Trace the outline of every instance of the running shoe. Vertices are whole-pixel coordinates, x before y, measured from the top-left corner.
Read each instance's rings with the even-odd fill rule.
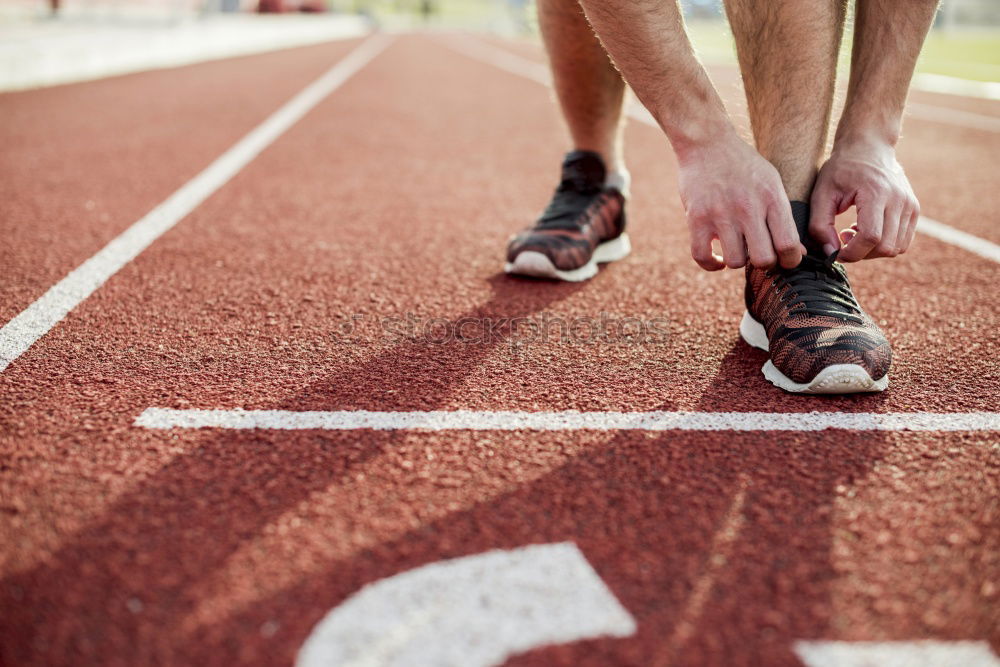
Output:
[[[631,251],[629,240],[625,232],[624,194],[615,187],[606,185],[606,169],[599,154],[588,151],[573,151],[566,155],[562,165],[562,179],[550,203],[534,226],[512,237],[508,244],[506,273],[576,282],[589,279],[597,273],[597,265],[623,258]]]
[[[828,257],[808,234],[809,206],[802,202],[792,202],[793,213],[802,240],[808,252],[797,268],[764,270],[747,265],[745,297],[747,310],[740,325],[741,336],[750,345],[769,352],[770,358],[762,370],[766,379],[787,392],[834,394],[883,391],[887,386],[891,355],[890,345],[880,328],[863,310],[853,294],[843,265],[836,262],[836,251]]]

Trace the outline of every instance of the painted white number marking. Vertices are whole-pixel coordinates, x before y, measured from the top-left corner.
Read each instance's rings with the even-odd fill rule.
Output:
[[[636,622],[611,593],[575,545],[567,542],[496,551],[431,564],[372,583],[327,614],[316,626],[299,651],[296,667],[339,666],[363,667],[428,665],[476,667],[501,664],[506,658],[537,647],[602,636],[624,637],[635,633]]]
[[[1000,667],[1000,662],[985,641],[920,641],[876,642],[801,641],[795,643],[795,652],[808,667]]]

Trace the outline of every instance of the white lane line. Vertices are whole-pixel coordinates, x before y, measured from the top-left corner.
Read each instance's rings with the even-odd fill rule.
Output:
[[[455,36],[441,43],[459,53],[471,58],[528,79],[545,86],[552,86],[551,74],[548,66],[514,54],[506,50],[470,37]]]
[[[466,56],[508,72],[528,79],[550,88],[552,84],[551,74],[547,66],[513,54],[505,50],[471,38],[455,37],[444,43],[451,49]],[[635,99],[630,99],[626,109],[626,114],[635,120],[654,127],[659,125],[647,109]]]
[[[914,75],[912,86],[921,91],[957,96],[996,100],[1000,100],[1000,82],[992,81],[979,81],[931,73],[919,73]]]
[[[575,430],[633,430],[656,431],[680,430],[717,431],[815,431],[828,429],[872,431],[1000,431],[1000,412],[946,413],[849,413],[827,412],[778,413],[760,412],[590,412],[570,411],[546,412],[457,410],[453,411],[321,411],[178,409],[149,407],[134,420],[134,426],[155,429],[186,428],[216,428],[238,430],[266,429],[283,430],[352,430],[361,429],[384,430],[529,430],[552,431]]]
[[[509,657],[538,647],[604,636],[625,637],[636,633],[635,619],[625,610],[572,542],[527,546],[509,551],[491,551],[473,556],[437,562],[372,583],[328,613],[312,631],[299,651],[295,666],[403,667],[413,665],[480,667],[501,664]]]
[[[929,236],[963,249],[1000,264],[1000,245],[991,242],[937,221],[921,216],[917,226],[917,230]]]
[[[928,121],[953,125],[990,132],[1000,132],[1000,117],[996,117],[967,111],[914,102],[908,102],[906,106],[906,116]]]
[[[0,373],[54,327],[70,312],[129,262],[196,208],[327,96],[339,87],[383,50],[391,40],[390,36],[376,35],[365,41],[236,143],[199,174],[110,242],[96,254],[70,273],[0,329]]]
[[[860,642],[834,641],[799,641],[794,644],[794,651],[808,667],[869,667],[875,665],[882,667],[1000,667],[1000,661],[985,641],[943,641],[923,640],[916,641]]]
[[[466,56],[546,86],[551,86],[551,77],[548,67],[511,53],[503,49],[469,38],[455,38],[445,43],[449,48]],[[996,262],[1000,262],[1000,247],[988,241],[933,220],[922,218],[918,230],[936,238],[969,251]],[[956,114],[954,118],[963,118],[970,127],[1000,132],[1000,119],[922,104],[908,104],[907,108],[910,115],[928,120],[947,122],[948,114]],[[658,127],[658,123],[641,103],[634,99],[626,106],[626,112],[629,117],[652,127]]]

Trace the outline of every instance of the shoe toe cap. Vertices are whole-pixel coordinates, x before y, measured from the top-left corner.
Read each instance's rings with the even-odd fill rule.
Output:
[[[820,335],[810,340],[784,340],[772,345],[772,361],[786,376],[799,383],[809,383],[824,369],[832,365],[853,364],[864,369],[872,380],[877,380],[885,376],[891,364],[891,349],[888,342],[880,332],[866,329],[848,329],[826,335]]]

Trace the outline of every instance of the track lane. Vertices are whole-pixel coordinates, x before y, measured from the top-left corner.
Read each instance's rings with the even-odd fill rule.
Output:
[[[710,658],[751,646],[776,664],[792,664],[790,637],[984,637],[992,627],[982,588],[997,571],[990,511],[981,501],[997,491],[988,442],[982,435],[786,436],[455,434],[157,434],[132,429],[129,421],[147,406],[418,409],[467,407],[619,409],[926,409],[995,409],[995,367],[982,353],[995,343],[996,314],[976,301],[989,283],[961,251],[939,244],[922,246],[922,268],[904,263],[865,282],[868,308],[901,323],[890,333],[902,359],[888,395],[828,401],[781,396],[758,377],[762,358],[735,340],[740,276],[701,274],[687,259],[676,195],[661,185],[674,177],[666,146],[647,128],[632,128],[636,254],[584,286],[536,284],[496,275],[504,239],[533,216],[550,191],[562,145],[548,97],[534,85],[461,59],[420,37],[400,42],[106,287],[0,379],[10,402],[0,417],[13,438],[3,444],[13,463],[3,482],[22,503],[7,525],[19,543],[0,592],[17,602],[15,652],[48,644],[47,657],[120,655],[126,649],[169,660],[287,661],[318,617],[362,584],[439,558],[540,541],[573,539],[641,624],[637,640],[607,640],[533,653],[522,664],[594,664],[656,657],[657,643],[685,611],[736,493],[747,488],[747,524],[709,592],[708,612],[688,620],[686,655]],[[387,340],[374,318],[408,311],[421,318],[475,316],[670,316],[668,339],[646,346],[530,343],[502,337],[489,345]],[[914,513],[929,526],[916,543],[878,545],[876,528],[898,534]],[[957,335],[960,323],[977,348],[927,350],[927,335]],[[330,328],[360,313],[355,342],[332,339]],[[895,604],[880,611],[866,591],[875,579]],[[956,517],[973,529],[959,546],[947,541]],[[925,277],[927,262],[946,271],[944,288]],[[945,620],[923,616],[928,606],[960,610]],[[484,151],[483,126],[505,138]],[[896,554],[915,550],[918,560],[900,568]],[[899,471],[925,502],[912,505],[913,488],[898,487]],[[880,566],[865,567],[866,559],[885,550]],[[932,291],[936,313],[923,310]]]
[[[0,112],[6,120],[0,128],[0,174],[0,231],[5,241],[0,250],[5,279],[0,286],[0,322],[6,323],[64,276],[186,182],[254,126],[360,42],[351,40],[278,52],[122,76],[31,91],[0,94]]]
[[[0,329],[0,372],[43,337],[67,315],[125,266],[195,209],[314,107],[381,52],[392,39],[380,36],[365,41],[291,98],[193,177],[52,287],[42,296]]]

